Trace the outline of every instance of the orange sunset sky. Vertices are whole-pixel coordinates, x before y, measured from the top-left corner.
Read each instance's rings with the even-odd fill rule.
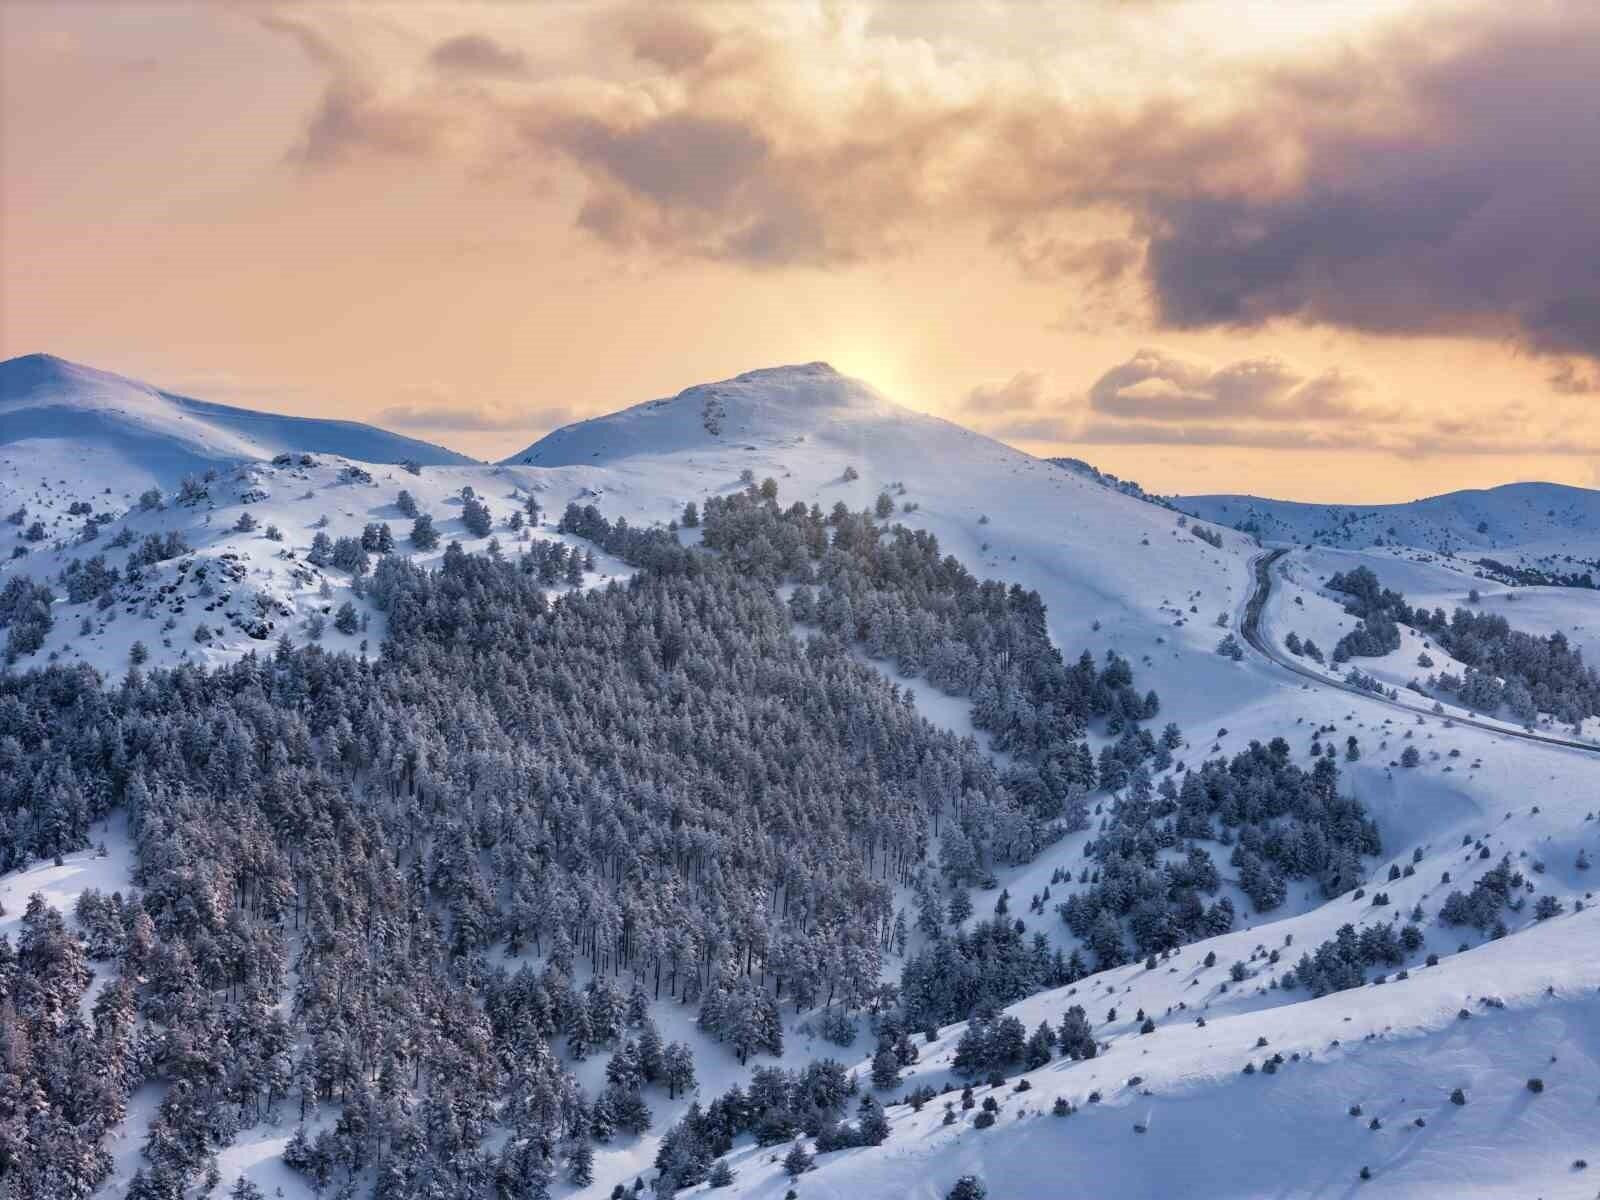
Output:
[[[1075,454],[1162,492],[1245,491],[1300,499],[1378,501],[1534,477],[1594,487],[1600,458],[1600,5],[1588,0],[1064,0],[1060,4],[604,3],[0,3],[0,357],[44,350],[225,404],[369,420],[488,458],[510,453],[555,425],[759,366],[824,358],[912,407],[946,416],[1037,453]]]

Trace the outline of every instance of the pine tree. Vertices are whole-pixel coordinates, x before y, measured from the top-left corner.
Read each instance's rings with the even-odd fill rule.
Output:
[[[593,1182],[593,1168],[594,1152],[590,1143],[583,1139],[577,1139],[568,1153],[568,1178],[571,1183],[580,1188],[588,1186]]]
[[[883,1041],[879,1046],[872,1059],[871,1078],[873,1086],[881,1090],[890,1090],[899,1086],[901,1081],[899,1060],[891,1044]]]
[[[881,1106],[870,1092],[862,1095],[858,1109],[858,1129],[861,1140],[865,1145],[877,1146],[887,1139],[890,1131],[888,1121]]]
[[[796,1139],[783,1161],[783,1167],[785,1171],[791,1178],[795,1178],[813,1169],[815,1164],[814,1156],[808,1152],[803,1139]]]

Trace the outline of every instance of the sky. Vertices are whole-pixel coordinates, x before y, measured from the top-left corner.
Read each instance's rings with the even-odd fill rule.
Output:
[[[1600,486],[1600,140],[1592,131],[1600,77],[1600,5],[1583,0],[1074,0],[1068,3],[559,3],[554,0],[53,4],[0,0],[0,358],[42,350],[221,403],[372,421],[488,458],[506,456],[555,426],[761,366],[823,359],[910,407],[948,417],[1035,453],[1076,455],[1161,493],[1236,491],[1304,500],[1378,502],[1529,478]]]

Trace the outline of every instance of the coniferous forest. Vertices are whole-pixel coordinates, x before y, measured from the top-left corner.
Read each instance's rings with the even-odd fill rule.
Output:
[[[138,851],[133,890],[82,896],[76,932],[42,901],[31,902],[16,946],[0,938],[0,1181],[13,1197],[87,1196],[110,1169],[103,1140],[140,1084],[165,1084],[132,1197],[173,1199],[208,1177],[214,1153],[250,1125],[338,1115],[291,1140],[284,1159],[320,1189],[379,1197],[540,1197],[560,1170],[581,1181],[594,1144],[650,1127],[650,1102],[694,1086],[690,1047],[662,1042],[651,1008],[679,1003],[741,1064],[783,1050],[783,1010],[872,1014],[887,1072],[913,1054],[906,1031],[970,1017],[1087,970],[1001,917],[959,929],[966,888],[1090,825],[1093,788],[1118,789],[1090,847],[1094,875],[1061,911],[1101,965],[1166,948],[1227,928],[1232,916],[1200,839],[1224,838],[1256,904],[1270,908],[1284,877],[1317,876],[1332,890],[1376,840],[1357,803],[1338,799],[1331,761],[1306,774],[1264,748],[1151,788],[1180,739],[1142,728],[1160,709],[1116,655],[1067,663],[1049,641],[1038,595],[971,575],[930,537],[861,513],[780,507],[770,487],[706,502],[703,550],[572,507],[561,526],[639,568],[631,583],[546,597],[545,556],[469,556],[453,545],[433,572],[386,553],[364,585],[389,634],[374,659],[291,645],[214,670],[186,666],[104,681],[84,666],[0,676],[0,870],[89,845],[94,823],[123,808]],[[669,1183],[704,1177],[714,1146],[770,1115],[777,1141],[809,1112],[844,1145],[873,1141],[882,1114],[864,1101],[855,1126],[836,1132],[851,1082],[826,1061],[797,1076],[769,1070],[710,1124],[698,1107],[662,1146]],[[877,659],[965,698],[1007,765],[919,716],[908,695],[862,659]],[[570,1066],[592,1054],[609,1057],[604,1088],[584,1092]],[[1113,735],[1096,763],[1089,728]],[[913,920],[926,948],[906,958]]]

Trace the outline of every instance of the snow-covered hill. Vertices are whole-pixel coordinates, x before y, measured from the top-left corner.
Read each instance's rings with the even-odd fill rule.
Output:
[[[473,460],[444,448],[356,422],[287,416],[226,406],[175,395],[140,382],[42,353],[0,361],[0,454],[39,477],[54,473],[113,482],[139,490],[153,482],[170,487],[188,473],[244,461],[269,459],[282,452],[332,453],[367,462],[398,463],[408,459],[430,465],[469,463]]]
[[[1547,483],[1513,483],[1486,490],[1465,490],[1398,504],[1374,505],[1312,504],[1240,495],[1197,495],[1177,497],[1174,501],[1180,509],[1228,527],[1250,529],[1267,542],[1328,545],[1353,550],[1385,545],[1414,547],[1475,559],[1486,556],[1554,570],[1579,571],[1600,557],[1600,491]],[[1587,560],[1574,568],[1574,560]]]
[[[929,531],[971,570],[1037,589],[1046,597],[1051,634],[1065,652],[1116,650],[1139,665],[1178,713],[1209,714],[1232,701],[1231,676],[1214,654],[1217,618],[1241,605],[1248,591],[1253,538],[1223,529],[1219,548],[1192,534],[1188,518],[1121,493],[950,422],[902,406],[822,362],[753,371],[560,429],[504,461],[512,476],[555,502],[584,495],[609,515],[648,525],[679,514],[685,503],[740,489],[742,477],[775,479],[781,502],[871,508],[882,493],[890,495],[899,522]],[[1163,678],[1191,683],[1168,697]]]

